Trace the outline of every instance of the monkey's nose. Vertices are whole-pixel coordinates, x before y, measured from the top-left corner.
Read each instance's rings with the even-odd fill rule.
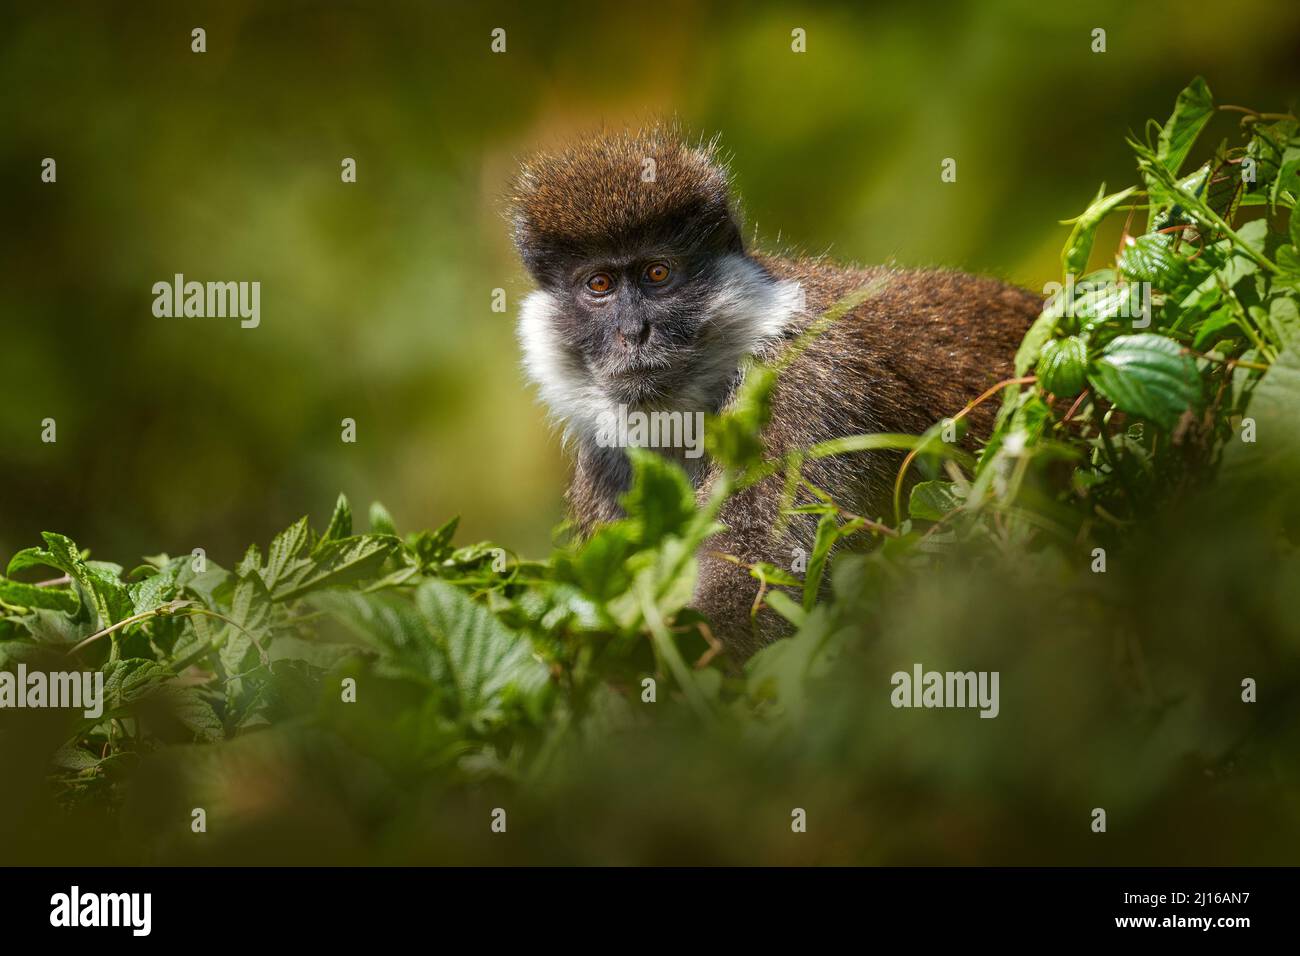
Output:
[[[651,333],[651,325],[647,320],[637,325],[617,329],[617,336],[620,343],[623,347],[636,346],[643,346],[647,343]]]

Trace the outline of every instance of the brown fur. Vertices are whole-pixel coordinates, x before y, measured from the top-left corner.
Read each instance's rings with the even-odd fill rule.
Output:
[[[890,279],[882,291],[832,324],[783,372],[773,397],[772,417],[762,437],[772,457],[837,437],[876,432],[920,434],[1013,373],[1011,360],[1027,328],[1040,311],[1041,300],[1029,292],[994,280],[947,271],[893,271],[885,269],[850,269],[819,261],[758,258],[775,277],[801,281],[811,316],[819,315],[841,298],[885,273]],[[732,555],[748,563],[763,561],[789,568],[794,548],[812,551],[816,518],[793,517],[779,537],[772,535],[783,478],[777,474],[729,499],[720,517],[729,530],[709,541],[707,550]],[[756,633],[748,619],[758,585],[745,569],[706,554],[701,559],[701,580],[694,604],[719,626],[727,645],[740,657],[748,655],[781,632],[782,624],[771,611],[760,614]],[[831,493],[843,508],[873,518],[892,516],[892,492],[902,453],[872,452],[807,462],[802,473],[809,482]],[[987,436],[998,402],[992,400],[970,414],[972,435]],[[701,501],[718,474],[715,469],[701,485]],[[777,358],[780,347],[763,357]]]
[[[612,239],[630,238],[639,244],[700,242],[724,232],[726,244],[740,245],[729,189],[729,175],[718,154],[715,141],[689,145],[675,127],[656,127],[636,133],[629,132],[595,137],[557,151],[537,154],[523,163],[509,195],[516,245],[533,273],[544,272],[555,260],[609,247]],[[644,177],[646,159],[654,160],[654,179],[648,183]]]
[[[653,312],[653,323],[664,328],[706,306],[712,267],[728,255],[747,255],[771,281],[798,280],[807,304],[778,338],[756,348],[758,359],[777,359],[806,326],[836,301],[883,275],[888,281],[876,295],[832,323],[782,374],[763,439],[773,457],[830,438],[873,432],[919,434],[1011,373],[1012,355],[1042,304],[1032,293],[989,279],[954,272],[848,268],[821,261],[744,253],[727,175],[712,144],[691,148],[672,129],[655,128],[641,133],[598,137],[525,163],[512,195],[512,221],[521,256],[541,286],[563,296],[588,263],[653,254],[678,254],[690,281],[673,304],[618,305],[633,318]],[[754,631],[749,614],[758,584],[745,568],[707,554],[720,551],[748,563],[763,561],[789,568],[794,547],[811,553],[816,520],[803,515],[775,534],[782,478],[774,476],[729,499],[720,517],[728,529],[706,544],[694,606],[707,614],[731,651],[742,658],[781,632],[779,618],[764,611]],[[887,514],[901,455],[880,451],[809,462],[803,474],[851,511],[874,517]],[[619,516],[618,498],[627,488],[631,470],[622,451],[579,441],[568,499],[576,522],[584,532]],[[596,337],[606,316],[578,298],[554,322],[578,366],[619,349]],[[705,391],[708,412],[727,407],[742,376],[738,362]],[[665,335],[664,354],[699,358],[700,340],[709,327],[697,324],[679,333],[680,343]],[[691,474],[703,501],[719,473],[706,461]],[[990,401],[971,416],[972,432],[986,435],[996,403]],[[656,182],[647,184],[639,176],[645,156],[657,159]],[[706,373],[690,370],[691,382]]]

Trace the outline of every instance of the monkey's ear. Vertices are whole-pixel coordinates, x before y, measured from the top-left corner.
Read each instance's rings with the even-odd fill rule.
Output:
[[[730,197],[724,197],[726,213],[725,218],[715,232],[714,247],[722,253],[744,255],[746,251],[742,233],[743,219],[736,200]]]
[[[732,230],[726,249],[727,252],[742,255],[746,252],[739,222],[733,209],[732,221],[731,219]]]
[[[721,228],[721,250],[728,253],[745,254],[745,245],[743,239],[743,214],[733,189],[732,176],[728,159],[720,148],[720,134],[689,148],[686,152],[696,165],[696,169],[706,172],[699,176],[697,187],[702,194],[711,196],[713,200],[725,208],[727,221]]]

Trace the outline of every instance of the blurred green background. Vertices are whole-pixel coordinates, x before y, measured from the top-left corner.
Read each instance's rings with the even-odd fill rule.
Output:
[[[0,34],[3,337],[0,341],[0,555],[37,542],[41,529],[60,530],[107,558],[201,547],[223,564],[307,511],[322,522],[337,493],[384,501],[405,529],[463,516],[462,541],[490,537],[528,554],[543,552],[562,513],[563,457],[519,371],[513,316],[528,286],[507,239],[500,198],[518,155],[569,134],[671,114],[730,149],[750,226],[765,244],[857,261],[949,266],[1001,275],[1036,289],[1057,275],[1062,219],[1081,211],[1101,181],[1123,185],[1135,178],[1124,134],[1168,113],[1177,92],[1199,72],[1220,101],[1276,110],[1290,104],[1300,83],[1300,4],[1268,0],[1220,4],[999,2],[963,5],[657,4],[225,3],[8,4]],[[246,331],[233,319],[154,318],[151,286],[180,272],[190,279],[262,282],[261,327]],[[958,183],[940,183],[939,161],[958,159]],[[57,159],[58,183],[40,183],[41,160]],[[507,53],[489,52],[492,28],[507,29]],[[807,30],[807,54],[790,52],[791,28]],[[342,158],[357,159],[358,182],[340,183]],[[190,30],[207,29],[207,53],[190,52]],[[41,443],[41,419],[57,420],[58,443]],[[1090,52],[1092,28],[1107,29],[1107,53]],[[495,287],[507,289],[509,313],[490,311]],[[357,443],[340,441],[342,418],[357,420]]]

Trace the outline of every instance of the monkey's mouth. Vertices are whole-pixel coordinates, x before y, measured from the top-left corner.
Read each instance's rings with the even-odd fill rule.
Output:
[[[629,404],[641,404],[667,397],[670,392],[666,382],[662,381],[662,376],[649,371],[627,372],[605,379],[605,389],[610,396],[619,401]]]
[[[676,384],[677,372],[669,361],[663,357],[635,356],[606,366],[597,377],[609,395],[617,400],[629,403],[640,403],[670,396]]]

